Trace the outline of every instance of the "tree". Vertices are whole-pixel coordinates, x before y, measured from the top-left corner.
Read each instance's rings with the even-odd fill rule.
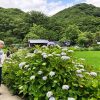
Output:
[[[96,32],[95,35],[95,41],[98,42],[96,41],[100,42],[100,32]]]
[[[78,39],[78,43],[79,45],[84,47],[88,47],[92,45],[94,41],[94,34],[90,32],[84,32],[80,34]]]
[[[35,34],[31,32],[29,32],[25,37],[23,41],[26,42],[30,39],[39,39],[40,37]]]
[[[31,23],[32,25],[34,23],[38,25],[42,25],[43,27],[47,27],[45,26],[49,23],[48,22],[49,17],[48,17],[44,14],[40,12],[34,11],[30,11],[32,12],[29,12]]]
[[[64,34],[62,36],[63,39],[66,40],[70,40],[71,41],[71,45],[75,45],[77,42],[78,36],[81,32],[77,26],[75,25],[69,25],[66,29]]]

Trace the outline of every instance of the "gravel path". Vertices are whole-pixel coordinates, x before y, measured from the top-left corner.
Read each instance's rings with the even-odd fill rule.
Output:
[[[18,97],[19,96],[13,95],[11,94],[6,86],[2,85],[1,84],[0,91],[1,95],[0,96],[0,100],[23,100]]]

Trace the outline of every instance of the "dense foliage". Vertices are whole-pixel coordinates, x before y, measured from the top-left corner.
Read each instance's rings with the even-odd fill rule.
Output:
[[[89,5],[84,3],[82,4],[78,4],[74,6],[63,10],[53,16],[49,17],[40,12],[34,11],[28,12],[26,13],[20,10],[21,9],[12,8],[8,9],[2,8],[0,8],[0,39],[4,40],[6,44],[18,43],[27,41],[27,39],[46,39],[56,41],[65,42],[69,40],[69,42],[70,40],[72,45],[78,44],[82,46],[90,46],[98,41],[100,41],[99,36],[100,38],[100,8],[92,5]],[[89,36],[85,35],[87,32],[91,34],[88,34],[93,36],[92,41],[89,40]],[[79,38],[80,37],[82,38]],[[86,44],[88,45],[85,45]]]
[[[52,100],[98,100],[100,99],[100,73],[98,72],[94,72],[91,67],[85,65],[84,63],[84,59],[76,59],[72,56],[73,50],[70,50],[66,48],[62,48],[58,45],[54,47],[50,46],[46,47],[44,46],[40,48],[40,47],[33,48],[30,50],[22,49],[15,53],[15,55],[14,53],[10,59],[7,59],[4,65],[3,75],[4,83],[8,86],[16,93],[23,95],[26,99],[27,100]]]
[[[79,28],[81,31],[89,31],[95,33],[93,32],[100,31],[100,8],[98,7],[92,6],[94,5],[90,5],[83,3],[82,4],[78,4],[74,6],[67,9],[65,9],[60,12],[59,12],[55,15],[51,17],[52,19],[57,21],[58,22],[64,24],[62,25],[67,25],[69,26],[71,24],[76,24]]]

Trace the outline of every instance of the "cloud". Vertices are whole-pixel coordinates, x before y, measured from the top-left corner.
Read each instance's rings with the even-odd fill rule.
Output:
[[[40,11],[50,16],[51,15],[52,15],[65,8],[67,8],[73,5],[72,4],[72,3],[63,4],[62,0],[58,1],[54,1],[54,0],[50,2],[47,1],[49,0],[0,0],[0,6],[6,8],[17,8],[21,9],[26,12],[29,11],[33,10]]]
[[[86,3],[96,5],[94,6],[100,7],[100,0],[85,0]]]
[[[51,2],[48,2],[48,0],[6,0],[0,0],[0,6],[6,8],[18,8],[26,12],[29,11],[35,10],[36,11],[40,11],[46,14],[47,15],[51,16],[52,15],[53,15],[58,12],[64,9],[74,5],[78,3],[83,2],[90,4],[92,4],[96,6],[100,7],[100,0],[73,0],[69,2],[66,0],[66,4],[65,2],[62,1],[64,0],[50,0],[52,1],[49,0]]]

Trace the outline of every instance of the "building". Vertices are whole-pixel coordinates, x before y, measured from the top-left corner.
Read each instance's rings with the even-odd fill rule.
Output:
[[[46,45],[50,42],[47,40],[41,39],[37,39],[35,40],[28,40],[29,47],[32,47],[36,45],[40,45],[41,46]]]

